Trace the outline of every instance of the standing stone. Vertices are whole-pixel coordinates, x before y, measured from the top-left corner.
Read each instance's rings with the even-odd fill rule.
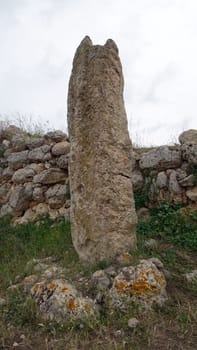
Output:
[[[137,219],[135,210],[131,177],[131,142],[128,134],[126,113],[124,108],[123,93],[123,78],[121,65],[116,44],[112,40],[108,40],[104,46],[97,45],[93,46],[89,37],[85,37],[76,51],[73,63],[73,68],[69,84],[68,103],[68,127],[71,146],[69,170],[70,176],[71,202],[71,226],[73,242],[81,260],[88,262],[106,259],[113,259],[121,253],[135,247],[136,240],[135,229]]]

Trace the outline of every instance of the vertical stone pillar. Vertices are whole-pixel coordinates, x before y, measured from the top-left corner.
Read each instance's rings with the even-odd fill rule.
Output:
[[[129,136],[123,98],[123,78],[121,65],[116,44],[110,38],[104,46],[93,45],[89,37],[85,37],[78,48],[74,58],[72,72],[69,85],[68,100],[68,125],[71,148],[69,171],[71,194],[71,229],[74,246],[82,261],[91,262],[98,260],[111,259],[135,246],[136,240],[135,229],[137,221],[133,197],[131,159],[131,142]]]

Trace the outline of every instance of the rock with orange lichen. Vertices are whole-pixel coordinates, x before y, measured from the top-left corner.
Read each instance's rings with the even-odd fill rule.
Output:
[[[151,258],[147,260],[141,260],[137,266],[133,266],[123,267],[120,271],[118,275],[114,279],[113,284],[109,294],[113,305],[123,308],[130,302],[135,302],[143,304],[144,308],[149,308],[155,303],[161,305],[167,300],[166,285],[166,281],[163,272],[159,270],[158,265],[155,264]]]
[[[95,317],[98,312],[95,304],[92,299],[82,297],[75,287],[68,282],[64,279],[58,279],[48,280],[46,279],[39,282],[35,283],[31,289],[31,296],[35,301],[37,306],[38,312],[42,318],[50,320],[55,320],[58,322],[64,321],[69,318],[72,319],[83,319],[89,317]]]

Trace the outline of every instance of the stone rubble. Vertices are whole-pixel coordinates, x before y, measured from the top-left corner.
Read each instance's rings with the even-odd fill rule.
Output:
[[[78,278],[77,289],[74,284],[77,283],[66,278],[67,270],[54,263],[52,257],[42,259],[33,259],[27,263],[24,273],[26,277],[17,276],[17,284],[11,285],[8,289],[14,293],[19,287],[23,290],[25,294],[35,302],[37,313],[42,319],[49,320],[54,320],[58,322],[63,322],[67,320],[73,320],[99,317],[102,307],[108,307],[112,311],[115,309],[128,309],[132,311],[132,308],[140,305],[143,313],[150,310],[154,304],[162,305],[167,301],[166,285],[166,281],[163,273],[164,269],[162,262],[157,258],[152,258],[145,260],[140,260],[138,264],[128,266],[112,265],[102,270],[96,270],[90,278],[84,277]],[[129,328],[135,328],[139,321],[132,317],[128,322]],[[88,290],[92,290],[94,285],[94,297],[90,297]],[[2,299],[2,305],[6,304],[6,300]]]
[[[0,146],[3,151],[3,156],[0,157],[0,216],[11,214],[15,222],[21,223],[36,219],[43,214],[49,214],[53,219],[64,215],[68,221],[70,218],[69,209],[70,205],[68,168],[70,144],[67,135],[61,131],[50,132],[45,135],[40,137],[32,138],[25,132],[14,126],[10,126],[0,130]],[[188,137],[181,137],[181,145],[160,147],[140,154],[136,150],[131,153],[133,168],[132,179],[134,192],[138,194],[147,193],[147,199],[137,211],[139,217],[148,217],[148,209],[162,201],[179,202],[193,208],[197,208],[197,196],[196,177],[197,155],[196,130],[189,130],[182,133]],[[23,139],[23,147],[20,152],[16,146],[16,142],[12,143],[13,138],[16,134]],[[34,151],[34,156],[32,160],[32,151]]]

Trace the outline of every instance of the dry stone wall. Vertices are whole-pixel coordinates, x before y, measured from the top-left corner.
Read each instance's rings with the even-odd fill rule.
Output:
[[[69,219],[69,210],[70,206],[69,191],[68,166],[70,147],[68,136],[61,131],[56,131],[50,132],[41,137],[32,137],[20,129],[14,126],[10,126],[0,130],[0,215],[12,214],[14,222],[23,222],[35,219],[41,215],[48,214],[54,219],[61,216]],[[151,207],[157,204],[161,201],[176,202],[180,202],[193,208],[197,208],[197,130],[188,130],[181,134],[179,138],[180,144],[173,146],[163,146],[155,148],[145,152],[139,149],[133,151],[132,156],[133,167],[132,178],[135,195],[137,209],[140,216],[143,212],[142,207]]]
[[[68,162],[70,145],[66,134],[61,131],[50,132],[42,137],[33,137],[15,126],[10,126],[0,131],[1,158],[0,159],[0,215],[11,214],[16,222],[21,223],[26,221],[36,219],[39,215],[47,214],[54,219],[60,216],[69,216],[69,211],[70,201],[67,194],[68,184]]]

